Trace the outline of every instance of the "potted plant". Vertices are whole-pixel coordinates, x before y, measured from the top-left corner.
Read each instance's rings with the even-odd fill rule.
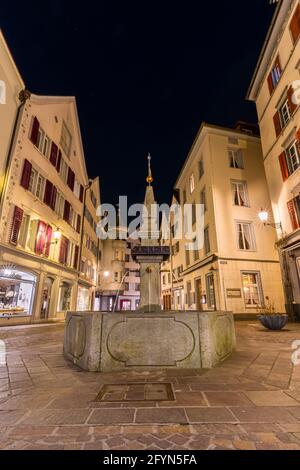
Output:
[[[283,329],[286,325],[288,321],[288,314],[282,314],[275,311],[274,303],[270,301],[269,297],[266,297],[266,303],[258,309],[261,315],[258,315],[258,319],[264,327],[270,330],[279,330]]]

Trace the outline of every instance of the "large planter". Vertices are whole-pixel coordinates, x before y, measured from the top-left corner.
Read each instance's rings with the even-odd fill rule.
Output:
[[[284,315],[279,314],[275,314],[273,315],[259,315],[258,318],[262,325],[266,328],[270,330],[278,330],[276,331],[283,329],[286,325],[288,321],[288,315],[284,314]]]

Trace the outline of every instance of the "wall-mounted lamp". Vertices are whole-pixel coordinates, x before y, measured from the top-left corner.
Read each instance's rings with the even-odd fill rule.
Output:
[[[265,210],[261,209],[261,210],[258,215],[259,218],[262,223],[266,226],[270,226],[278,230],[282,230],[282,226],[281,222],[277,223],[272,223],[268,222],[269,218],[269,213]]]

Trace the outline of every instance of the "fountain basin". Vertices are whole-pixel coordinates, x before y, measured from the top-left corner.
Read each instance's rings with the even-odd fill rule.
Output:
[[[119,370],[128,370],[138,368],[162,368],[166,369],[187,368],[212,368],[229,356],[235,348],[236,342],[233,315],[229,312],[162,312],[158,314],[146,314],[134,312],[115,313],[95,312],[68,312],[65,325],[64,346],[64,356],[84,370],[101,372]]]

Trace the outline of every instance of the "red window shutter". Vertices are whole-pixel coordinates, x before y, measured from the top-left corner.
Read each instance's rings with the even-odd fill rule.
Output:
[[[74,190],[75,179],[75,175],[73,171],[72,171],[70,167],[69,167],[68,171],[67,184],[72,191]]]
[[[273,118],[274,124],[276,135],[277,136],[281,133],[282,127],[281,129],[281,124],[279,112],[276,112],[276,113]]]
[[[15,205],[12,222],[12,226],[10,238],[10,243],[14,245],[17,245],[19,234],[20,229],[23,217],[23,210]]]
[[[58,147],[57,146],[54,142],[52,142],[50,156],[50,161],[53,166],[56,166],[57,162]]]
[[[37,118],[35,117],[34,117],[32,126],[30,138],[31,142],[35,145],[37,144],[38,136],[39,126],[39,122]]]
[[[46,180],[45,190],[44,197],[44,203],[50,207],[51,207],[52,195],[53,188],[53,184],[48,180]]]
[[[52,210],[55,210],[56,198],[57,194],[57,190],[55,186],[52,187],[51,199],[50,206]]]
[[[65,264],[67,263],[67,259],[69,242],[67,238],[63,236],[62,235],[60,245],[59,262],[63,264]]]
[[[300,34],[300,5],[298,4],[297,8],[290,24],[290,29],[294,43],[296,42]]]
[[[35,253],[38,254],[43,254],[44,252],[46,240],[47,230],[47,225],[45,222],[41,221],[39,221],[36,239],[35,248]]]
[[[287,204],[293,230],[295,230],[299,228],[299,223],[296,212],[294,202],[294,200],[292,200],[287,203]]]
[[[268,77],[268,83],[270,95],[272,95],[274,88],[272,77],[272,76],[271,72]]]
[[[82,185],[80,185],[80,192],[79,199],[82,203],[83,201],[83,199],[84,189]]]
[[[285,152],[281,152],[283,153],[279,156],[279,161],[282,174],[283,181],[285,181],[288,179],[289,175],[289,173],[286,158]]]
[[[70,204],[66,199],[65,201],[64,208],[64,212],[63,219],[68,223],[70,223]]]
[[[296,105],[293,101],[294,90],[292,86],[288,89],[287,93],[287,97],[288,99],[291,112],[293,114],[296,108],[297,108],[297,103]]]
[[[77,270],[78,268],[78,264],[79,250],[79,246],[77,245],[75,246],[74,257],[73,264],[73,268]]]
[[[78,213],[77,218],[77,225],[76,229],[78,233],[80,233],[81,227],[81,217]]]
[[[52,238],[52,227],[49,225],[48,224],[46,231],[46,238],[45,255],[47,257],[49,257],[50,249]]]
[[[25,158],[24,163],[23,170],[21,180],[21,186],[27,190],[29,186],[31,172],[32,168],[32,164],[26,159]]]
[[[62,157],[62,153],[60,149],[58,152],[58,153],[56,165],[56,168],[57,172],[60,172],[61,163]]]

